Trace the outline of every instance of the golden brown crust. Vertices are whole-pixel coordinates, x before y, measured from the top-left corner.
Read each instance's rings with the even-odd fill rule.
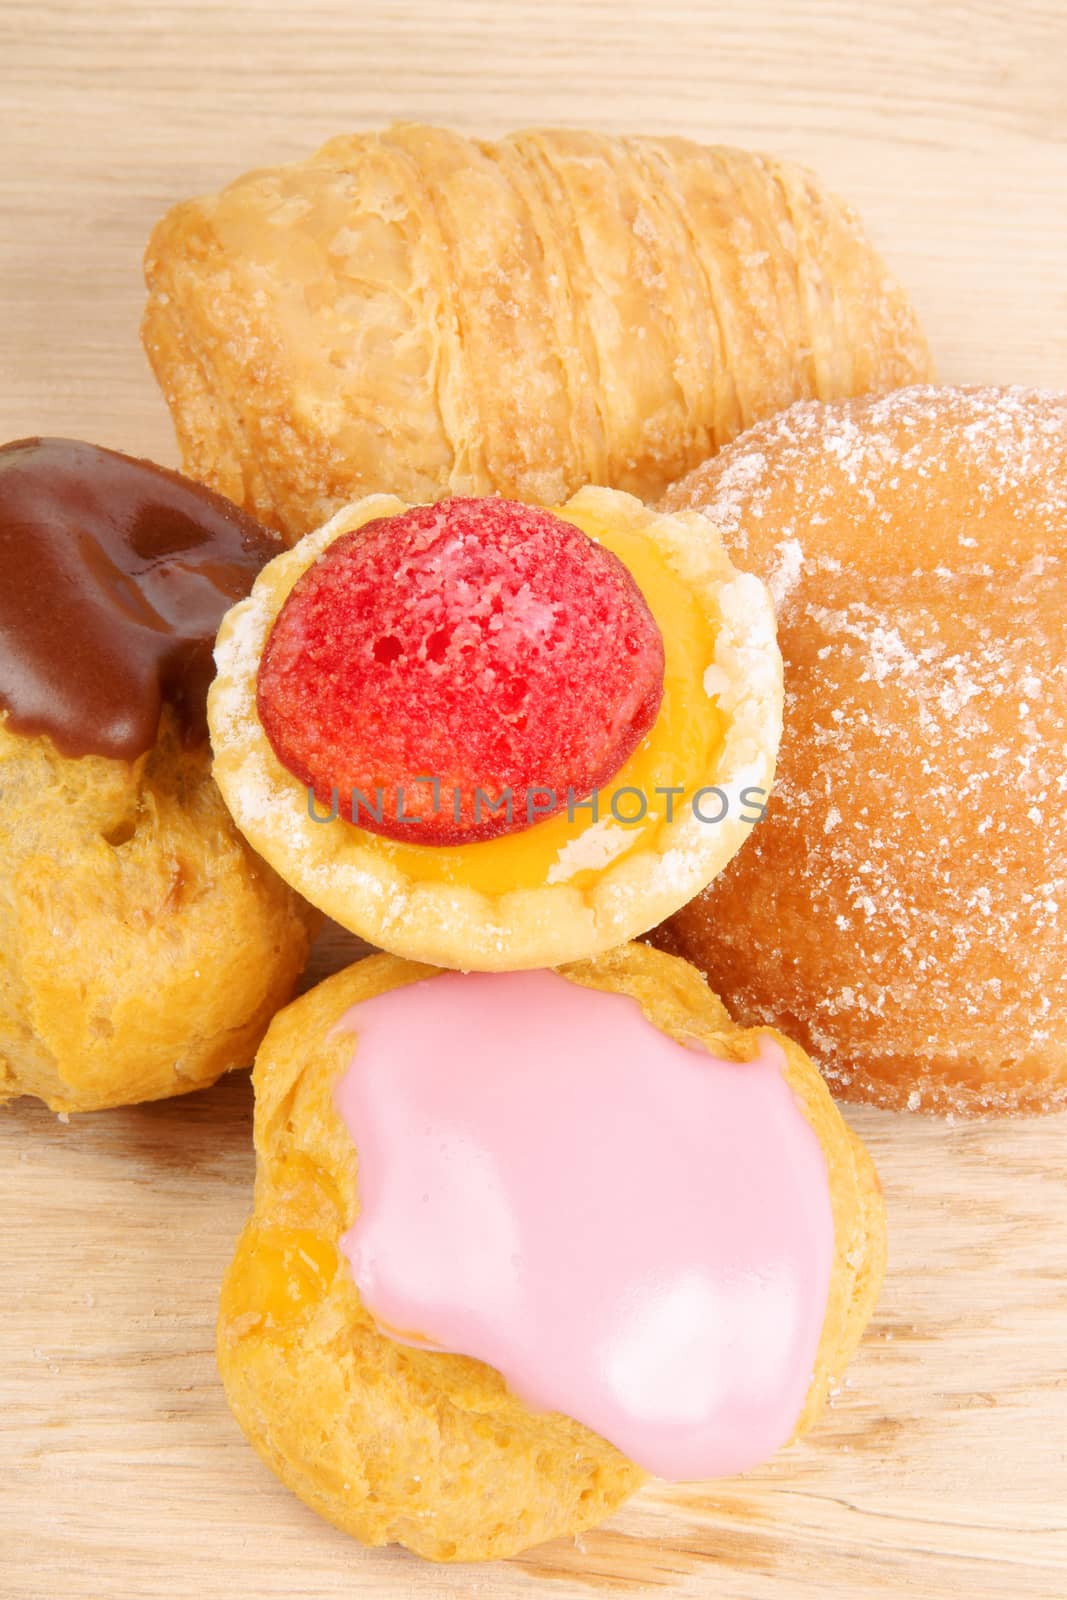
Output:
[[[493,493],[552,505],[589,481],[650,497],[751,423],[802,396],[834,397],[928,378],[930,359],[911,308],[865,237],[854,214],[805,170],[757,154],[668,138],[618,138],[578,131],[532,130],[491,143],[420,125],[399,124],[383,132],[336,137],[305,162],[247,174],[218,195],[179,204],[155,228],[146,253],[145,349],[174,416],[185,468],[295,539],[359,496],[384,490],[416,503],[448,495]]]
[[[83,1111],[180,1094],[205,1086],[232,1067],[248,1065],[273,1013],[288,999],[306,959],[313,913],[250,851],[233,826],[210,775],[208,750],[185,748],[167,718],[157,747],[133,765],[94,756],[69,761],[44,736],[29,738],[0,730],[0,1102],[22,1094],[36,1095],[57,1111]]]
[[[760,425],[668,493],[666,506],[702,510],[735,558],[767,579],[776,599],[786,676],[786,719],[774,796],[747,849],[656,938],[698,964],[739,1017],[776,1023],[800,1039],[843,1095],[895,1107],[972,1113],[1046,1110],[1067,1105],[1067,942],[1062,914],[1067,817],[1062,785],[1067,712],[1063,659],[1063,597],[1067,589],[1067,397],[1027,391],[910,388],[879,399],[800,405]]]
[[[217,1353],[230,1404],[249,1440],[283,1481],[323,1516],[371,1545],[397,1541],[434,1560],[473,1560],[506,1556],[549,1537],[581,1531],[606,1517],[642,1481],[641,1471],[599,1436],[559,1413],[536,1414],[509,1393],[498,1373],[476,1360],[398,1345],[375,1329],[335,1244],[358,1212],[356,1154],[332,1101],[333,1085],[350,1058],[351,1042],[329,1031],[351,1004],[433,972],[390,956],[374,956],[333,976],[282,1012],[271,1026],[255,1067],[257,1171],[254,1214],[242,1235],[222,1292]],[[775,1034],[785,1051],[787,1076],[827,1155],[835,1229],[835,1253],[829,1300],[812,1383],[797,1434],[811,1426],[870,1318],[885,1260],[884,1213],[877,1178],[865,1150],[844,1124],[816,1070],[795,1045]],[[572,980],[634,996],[654,1024],[677,1038],[698,1038],[734,1060],[752,1058],[757,1036],[737,1029],[693,967],[638,944],[563,970]]]
[[[377,837],[342,820],[323,826],[309,816],[306,788],[276,759],[256,714],[256,673],[274,619],[299,576],[331,542],[375,517],[395,514],[406,508],[392,497],[372,496],[346,509],[263,569],[249,597],[231,610],[221,626],[216,647],[217,675],[208,699],[216,779],[235,820],[255,849],[313,904],[372,944],[407,957],[446,966],[495,970],[551,965],[606,950],[656,925],[722,868],[751,832],[736,798],[750,786],[769,793],[781,716],[780,668],[769,601],[761,585],[724,562],[700,521],[656,515],[628,495],[590,487],[572,498],[558,513],[583,525],[623,523],[646,539],[696,597],[710,625],[708,659],[698,667],[716,670],[723,684],[715,692],[725,731],[711,771],[690,774],[691,786],[716,785],[731,796],[731,813],[718,825],[703,824],[686,805],[652,833],[650,842],[606,862],[590,886],[580,887],[560,856],[544,883],[521,889],[503,881],[495,892],[415,878],[379,851]],[[573,861],[602,847],[604,825],[591,823],[567,848]]]

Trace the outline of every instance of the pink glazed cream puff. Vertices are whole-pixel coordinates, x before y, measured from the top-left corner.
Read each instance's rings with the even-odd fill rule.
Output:
[[[812,1426],[872,1314],[885,1263],[884,1210],[869,1154],[839,1116],[817,1071],[797,1045],[770,1029],[740,1030],[691,965],[634,944],[560,970],[462,974],[375,955],[330,978],[275,1017],[255,1064],[256,1203],[221,1290],[218,1360],[234,1416],[268,1466],[315,1511],[371,1546],[397,1542],[434,1561],[494,1559],[600,1522],[650,1474],[679,1481],[733,1474],[754,1466]]]

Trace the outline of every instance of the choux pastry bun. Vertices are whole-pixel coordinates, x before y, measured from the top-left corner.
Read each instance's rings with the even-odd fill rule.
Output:
[[[701,510],[711,539],[767,580],[776,599],[788,697],[777,788],[749,847],[662,931],[664,945],[696,962],[742,1022],[774,1022],[798,1038],[844,1097],[938,1112],[1044,1111],[1067,1106],[1067,927],[1063,918],[1067,848],[1064,762],[1067,719],[1063,608],[1067,585],[1067,396],[1027,390],[911,387],[879,399],[800,404],[753,429],[667,494],[670,511]]]
[[[375,946],[442,966],[494,969],[543,966],[593,955],[650,928],[698,891],[746,840],[770,787],[780,724],[780,667],[770,603],[761,584],[727,563],[700,517],[659,515],[623,493],[587,487],[553,513],[501,500],[454,500],[414,509],[389,496],[368,496],[268,564],[220,628],[209,708],[217,782],[238,826],[256,850],[305,898]]]
[[[870,1318],[885,1263],[884,1211],[875,1170],[802,1050],[779,1033],[738,1028],[692,966],[640,944],[556,971],[461,975],[375,955],[329,978],[275,1017],[255,1063],[256,1203],[222,1287],[217,1360],[237,1422],[274,1473],[316,1511],[369,1545],[397,1542],[432,1560],[488,1560],[591,1526],[609,1514],[647,1475],[698,1478],[745,1470],[812,1426]]]
[[[290,995],[307,956],[312,913],[249,848],[234,827],[211,776],[204,703],[216,622],[280,545],[272,535],[218,496],[146,462],[72,441],[31,439],[0,448],[0,547],[5,561],[0,616],[0,1101],[29,1093],[58,1111],[82,1111],[185,1093],[250,1060],[272,1014]]]
[[[930,378],[930,358],[914,313],[849,210],[808,171],[766,156],[672,138],[622,138],[574,130],[532,130],[489,143],[430,127],[402,123],[385,131],[336,137],[309,160],[247,174],[218,194],[178,205],[156,226],[146,252],[145,348],[173,416],[186,469],[294,540],[368,492],[388,492],[412,503],[492,494],[554,506],[588,483],[603,483],[649,499],[753,422],[804,396],[828,399]]]

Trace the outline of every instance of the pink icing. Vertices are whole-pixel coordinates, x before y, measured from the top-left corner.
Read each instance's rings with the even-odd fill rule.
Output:
[[[753,1063],[730,1063],[660,1034],[630,998],[581,987],[549,971],[497,974],[445,974],[383,994],[349,1009],[340,1025],[358,1034],[356,1057],[337,1085],[336,1103],[358,1150],[361,1213],[341,1242],[362,1298],[382,1330],[403,1341],[479,1358],[497,1369],[514,1393],[534,1409],[562,1411],[601,1434],[648,1471],[675,1480],[733,1474],[768,1458],[792,1433],[808,1390],[826,1305],[833,1252],[833,1220],[822,1148],[781,1073],[782,1050],[766,1036]]]

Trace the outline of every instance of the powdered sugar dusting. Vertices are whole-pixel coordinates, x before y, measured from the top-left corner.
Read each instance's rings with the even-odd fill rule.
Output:
[[[800,580],[804,559],[802,546],[798,540],[792,538],[784,541],[778,548],[778,560],[768,576],[768,584],[776,610],[780,610],[791,592]]]
[[[1067,675],[1063,607],[1067,586],[1067,397],[1033,391],[913,389],[833,406],[804,403],[759,426],[670,493],[669,506],[698,506],[775,589],[786,670],[786,721],[775,797],[749,848],[674,926],[682,947],[700,955],[714,985],[746,1021],[777,1021],[805,1038],[830,1078],[847,1092],[893,1104],[972,1111],[1067,1104]]]
[[[565,844],[559,852],[556,862],[547,873],[548,884],[565,883],[578,873],[590,869],[601,870],[632,845],[632,836],[629,830],[610,820],[601,818]]]

